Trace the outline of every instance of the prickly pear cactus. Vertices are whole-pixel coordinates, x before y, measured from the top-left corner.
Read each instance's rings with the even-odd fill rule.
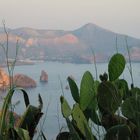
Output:
[[[80,88],[80,108],[84,111],[89,105],[92,100],[93,100],[95,93],[93,86],[94,84],[94,80],[91,73],[88,71],[84,73],[81,83]]]
[[[124,100],[129,97],[130,97],[130,94],[128,84],[126,80],[122,79],[119,79],[115,81],[115,84],[119,91],[121,95],[123,100]]]
[[[75,101],[75,102],[79,103],[79,99],[80,101],[79,96],[79,90],[74,80],[70,77],[67,78],[69,79],[67,79],[69,84],[72,96]]]
[[[99,87],[98,88],[98,92],[97,96],[98,104],[100,109],[105,111],[109,113],[115,113],[115,112],[118,108],[121,102],[121,96],[118,91],[114,84],[110,83],[112,82],[107,81],[105,82],[100,83]]]
[[[69,105],[63,96],[60,97],[61,105],[61,110],[64,118],[68,118],[71,114],[71,109]]]
[[[94,140],[94,138],[92,134],[91,130],[85,117],[83,113],[78,104],[75,104],[72,111],[72,117],[75,122],[77,126],[77,127],[83,135],[84,137],[88,139],[89,137],[89,140]]]
[[[122,114],[129,119],[134,121],[136,123],[140,123],[140,95],[132,97],[130,97],[125,100],[122,105]]]
[[[109,80],[112,81],[116,80],[122,73],[124,70],[126,62],[124,56],[122,54],[116,53],[118,54],[113,55],[110,60],[109,62],[108,69],[109,76]]]
[[[129,140],[130,139],[131,131],[129,127],[127,125],[123,124],[118,124],[120,125],[116,125],[110,128],[107,132],[106,137],[105,135],[105,140]]]

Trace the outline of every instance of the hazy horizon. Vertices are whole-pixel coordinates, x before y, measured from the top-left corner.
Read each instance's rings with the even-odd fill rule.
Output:
[[[135,37],[140,38],[140,31],[139,27],[140,23],[140,7],[139,9],[140,1],[138,0],[108,0],[104,1],[100,0],[59,0],[60,1],[52,0],[35,0],[37,1],[31,0],[14,0],[10,1],[8,0],[0,0],[0,21],[5,20],[6,22],[7,27],[11,28],[28,27],[40,29],[53,29],[72,30],[76,29],[84,25],[84,24],[91,23],[95,24],[106,29],[108,29],[114,32],[126,34]]]

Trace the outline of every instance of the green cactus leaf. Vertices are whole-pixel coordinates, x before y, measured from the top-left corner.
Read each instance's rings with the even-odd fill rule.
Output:
[[[84,114],[87,120],[89,120],[89,117],[95,124],[100,125],[101,125],[101,123],[99,119],[99,116],[96,111],[92,109],[93,110],[89,109],[86,109],[84,112]]]
[[[41,112],[40,108],[30,105],[29,104],[25,112],[21,117],[21,118],[18,123],[17,126],[24,129],[28,130],[29,132],[30,137],[32,138],[34,134],[35,129],[43,113]]]
[[[88,106],[90,102],[91,102],[94,97],[95,92],[94,89],[93,84],[94,86],[94,81],[92,76],[90,72],[88,71],[84,73],[81,83],[80,88],[80,106],[82,110],[85,110]]]
[[[100,83],[100,82],[96,80],[95,82],[94,80],[93,88],[95,92],[95,95],[97,95],[98,87]]]
[[[72,139],[71,133],[69,132],[61,132],[57,135],[56,140],[68,140]]]
[[[21,140],[30,140],[30,137],[28,131],[24,129],[20,128],[15,128],[15,130],[17,134],[20,139]]]
[[[119,79],[115,81],[115,84],[120,91],[121,91],[121,95],[123,99],[125,99],[130,96],[128,84],[126,80],[122,79]]]
[[[91,117],[90,117],[93,122],[98,125],[102,125],[101,124],[99,117],[99,116],[95,110],[92,110],[91,113]]]
[[[24,101],[27,108],[30,103],[29,98],[27,93],[24,89],[20,88],[17,88],[17,89],[22,91],[24,97]]]
[[[85,136],[87,140],[92,140],[96,139],[96,137],[92,135],[91,131],[89,131],[88,125],[85,124],[84,127],[85,125],[85,132],[86,136]]]
[[[130,95],[132,96],[136,96],[140,95],[140,88],[136,87],[132,88],[130,91]]]
[[[39,104],[38,108],[42,110],[43,106],[43,101],[41,95],[39,93],[38,98]]]
[[[61,110],[64,118],[68,118],[71,114],[71,109],[69,105],[63,96],[60,97],[61,105]]]
[[[67,118],[66,117],[66,121],[70,132],[73,139],[74,140],[81,140],[79,135],[74,126],[73,127],[73,123]]]
[[[94,95],[90,103],[89,104],[87,109],[96,111],[97,109],[97,104],[98,106],[97,99],[97,92],[99,84],[99,81],[95,81],[93,85],[93,89],[94,93],[93,91]]]
[[[138,95],[139,96],[130,97],[125,100],[122,105],[122,114],[126,117],[136,122],[136,123],[140,123],[140,96]]]
[[[79,91],[77,86],[74,80],[70,77],[68,77],[68,81],[70,88],[72,96],[75,101],[75,102],[79,103]]]
[[[115,113],[119,106],[121,102],[121,96],[118,91],[116,87],[111,82],[107,81],[105,82],[100,83],[99,87],[98,88],[98,93],[97,97],[98,103],[100,110],[105,111],[109,113]]]
[[[83,111],[85,116],[88,121],[90,117],[93,122],[94,119],[94,122],[98,122],[99,123],[98,115],[96,113],[97,108],[98,109],[97,105],[98,107],[97,98],[97,90],[99,83],[99,81],[95,81],[93,85],[94,93],[95,94],[92,99],[87,108]]]
[[[75,104],[72,111],[72,117],[76,124],[78,129],[79,129],[79,130],[83,135],[83,136],[87,137],[86,136],[88,132],[88,136],[89,134],[91,138],[94,139],[94,138],[91,131],[90,126],[89,128],[88,123],[83,113],[78,104]]]
[[[105,138],[105,140],[112,140],[116,139],[121,140],[127,140],[131,138],[129,138],[131,134],[131,130],[130,129],[127,125],[123,124],[121,125],[117,125],[110,128],[107,132]]]
[[[108,66],[109,80],[112,81],[116,80],[122,73],[125,67],[126,62],[124,56],[122,54],[116,53],[118,54],[113,55],[110,61]]]
[[[4,133],[2,132],[5,132],[8,126],[7,127],[6,119],[6,115],[8,111],[9,107],[9,106],[11,102],[12,97],[15,91],[15,88],[11,88],[8,92],[8,93],[4,101],[1,113],[0,124],[0,135]]]

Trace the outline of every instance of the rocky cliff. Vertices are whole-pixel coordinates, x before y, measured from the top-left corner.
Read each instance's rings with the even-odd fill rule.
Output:
[[[28,88],[36,87],[36,83],[33,79],[26,75],[22,74],[16,74],[13,78],[14,85],[15,85],[19,87]],[[10,83],[10,79],[8,74],[1,68],[0,69],[0,90],[4,90],[7,89]]]
[[[15,80],[13,80],[15,85],[19,87],[27,88],[31,88],[36,87],[37,84],[36,83],[34,80],[26,75],[22,74],[16,74],[13,79]]]
[[[9,77],[7,73],[1,68],[0,69],[0,90],[5,90],[9,85]]]

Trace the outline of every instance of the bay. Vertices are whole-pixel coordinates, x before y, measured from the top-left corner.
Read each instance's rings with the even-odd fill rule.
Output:
[[[20,73],[25,74],[33,78],[37,83],[37,88],[27,89],[26,90],[28,93],[30,100],[31,104],[37,106],[38,104],[38,94],[40,94],[43,100],[43,110],[44,114],[38,126],[38,130],[42,129],[44,133],[47,137],[50,140],[55,139],[55,138],[62,128],[63,132],[67,128],[64,120],[61,114],[60,101],[60,96],[63,95],[65,96],[71,106],[74,103],[69,90],[64,89],[68,85],[67,78],[67,77],[72,75],[74,78],[79,87],[80,87],[80,82],[85,71],[90,71],[93,75],[94,79],[96,77],[95,68],[94,69],[94,64],[73,64],[69,63],[49,62],[43,62],[41,63],[36,63],[35,65],[31,65],[17,66],[15,68],[14,73]],[[15,106],[15,110],[19,115],[23,115],[22,114],[25,109],[25,107],[23,99],[22,94],[18,92],[14,94],[13,99],[13,104],[14,104],[19,101],[21,102],[19,104]],[[139,83],[140,73],[140,63],[134,63],[132,64],[133,70],[133,74],[134,82],[135,86],[136,86],[140,87],[140,81]],[[104,74],[102,73],[107,72],[107,63],[98,63],[97,66],[98,76],[99,78],[99,74]],[[41,70],[45,70],[48,74],[48,83],[40,83],[40,78]],[[129,85],[131,84],[131,80],[130,75],[128,68],[128,63],[124,72],[121,76],[121,78],[123,78],[129,81]],[[37,136],[34,138],[37,139]]]

